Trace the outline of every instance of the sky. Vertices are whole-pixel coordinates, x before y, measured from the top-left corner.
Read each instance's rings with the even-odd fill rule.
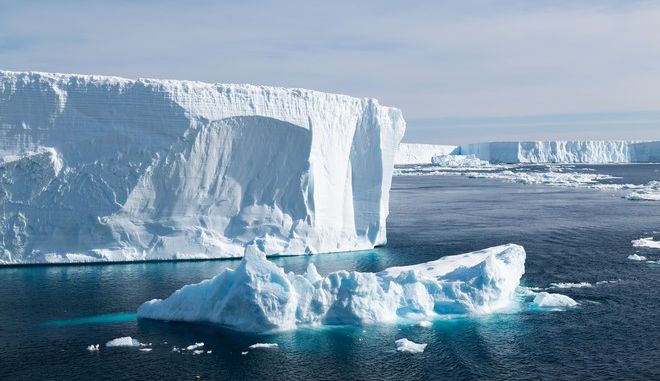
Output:
[[[497,140],[584,139],[660,139],[660,1],[610,0],[569,0],[500,1],[478,0],[446,1],[439,0],[381,1],[247,0],[235,1],[103,0],[0,0],[0,70],[60,72],[195,80],[226,83],[247,83],[306,88],[379,99],[381,104],[401,108],[409,125],[404,141],[453,144]]]

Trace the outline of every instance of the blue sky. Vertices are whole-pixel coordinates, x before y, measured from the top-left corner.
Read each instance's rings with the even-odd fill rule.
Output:
[[[185,1],[152,0],[78,1],[0,0],[0,69],[109,74],[122,76],[189,79],[213,82],[251,83],[308,88],[378,98],[381,103],[402,108],[409,125],[406,141],[445,143],[520,139],[660,139],[660,2],[626,0],[614,1],[514,1],[421,1],[325,1],[301,0]]]

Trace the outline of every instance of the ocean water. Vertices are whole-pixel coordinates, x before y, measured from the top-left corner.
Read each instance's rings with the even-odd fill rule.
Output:
[[[545,288],[554,283],[590,283],[593,287],[554,289],[579,301],[580,307],[562,312],[522,311],[518,313],[438,321],[429,329],[396,324],[355,327],[332,327],[264,335],[239,334],[212,326],[137,320],[133,311],[145,300],[165,297],[181,286],[214,276],[225,267],[237,267],[237,260],[0,268],[0,380],[248,379],[363,380],[411,379],[416,380],[509,380],[660,379],[660,327],[660,264],[627,260],[635,252],[660,261],[660,250],[632,248],[631,239],[660,235],[660,202],[628,201],[615,192],[586,189],[513,184],[493,179],[474,179],[458,176],[419,176],[394,178],[386,247],[364,252],[276,258],[276,262],[290,271],[303,272],[311,261],[322,274],[341,269],[375,272],[390,266],[412,264],[510,242],[522,244],[528,253],[523,285]],[[623,177],[616,182],[642,184],[659,178],[660,165],[576,166],[573,168]],[[129,336],[153,345],[150,353],[131,348],[104,348],[104,343],[116,337]],[[394,341],[402,337],[429,345],[423,354],[396,353]],[[200,341],[213,353],[196,355],[172,352],[172,346],[186,346]],[[259,342],[280,344],[278,349],[247,350],[247,346]],[[101,344],[100,352],[87,352],[87,345]]]

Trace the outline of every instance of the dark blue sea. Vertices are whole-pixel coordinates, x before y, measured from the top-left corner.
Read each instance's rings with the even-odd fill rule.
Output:
[[[532,311],[439,321],[430,328],[399,325],[305,329],[280,334],[258,335],[237,334],[211,326],[136,320],[134,310],[146,300],[165,297],[181,286],[215,276],[224,268],[238,266],[237,260],[0,268],[0,380],[237,380],[241,379],[270,380],[574,380],[598,379],[635,380],[660,379],[660,265],[626,259],[635,252],[654,260],[660,259],[660,250],[632,248],[631,240],[651,236],[660,237],[660,202],[629,201],[610,191],[514,184],[492,179],[474,179],[458,176],[413,176],[394,178],[386,247],[365,252],[274,258],[285,269],[301,273],[312,261],[322,274],[341,269],[375,272],[394,265],[413,264],[511,242],[523,245],[527,252],[525,286],[545,288],[556,282],[589,282],[593,287],[556,289],[581,303],[577,308],[558,312]],[[641,184],[660,179],[660,165],[579,166],[620,177],[620,182]],[[134,348],[104,348],[106,341],[126,335],[152,345],[152,352],[142,352]],[[429,345],[423,354],[396,353],[394,341],[402,337]],[[172,352],[172,346],[185,346],[201,341],[213,353],[197,355]],[[279,349],[243,351],[256,342],[279,343]],[[101,343],[100,352],[88,352],[87,345]]]

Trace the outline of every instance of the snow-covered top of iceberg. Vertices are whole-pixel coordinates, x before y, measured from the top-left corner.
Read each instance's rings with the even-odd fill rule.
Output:
[[[377,101],[309,90],[247,85],[230,85],[185,81],[124,78],[88,75],[0,72],[0,166],[6,173],[0,189],[4,217],[0,222],[0,263],[103,261],[233,257],[242,256],[246,245],[255,244],[262,252],[295,254],[366,249],[385,243],[389,193],[394,154],[406,127],[400,110],[379,105]]]
[[[393,267],[377,273],[339,271],[321,277],[312,264],[303,275],[285,272],[257,251],[249,250],[236,270],[227,269],[212,279],[193,285],[185,286],[164,300],[154,300],[144,303],[138,310],[138,317],[173,321],[202,322],[218,324],[240,331],[259,332],[271,330],[287,330],[302,326],[375,323],[396,321],[401,319],[426,320],[444,315],[489,313],[509,308],[513,303],[515,291],[524,272],[525,252],[522,246],[510,244],[461,255],[444,257],[432,262],[409,266]]]
[[[394,164],[397,165],[429,164],[431,164],[432,158],[438,155],[449,155],[457,149],[457,146],[449,145],[420,144],[412,143],[400,143],[395,155]]]

